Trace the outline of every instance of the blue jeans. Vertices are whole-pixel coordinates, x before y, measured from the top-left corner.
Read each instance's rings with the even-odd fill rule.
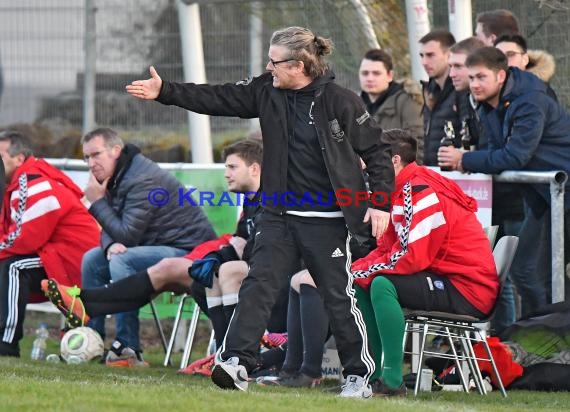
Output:
[[[150,267],[167,257],[179,257],[188,254],[186,250],[165,246],[141,246],[129,248],[122,254],[114,255],[109,262],[105,256],[103,250],[99,247],[91,249],[82,258],[82,288],[89,288],[102,287],[114,281],[120,280]],[[140,351],[138,310],[122,313],[116,315],[116,339],[124,345]],[[105,335],[105,317],[101,316],[91,319],[87,325],[96,330],[104,339]]]
[[[509,272],[502,288],[501,294],[499,295],[497,305],[493,319],[493,328],[496,334],[500,334],[505,329],[517,321],[517,317],[516,310],[514,286]],[[522,221],[518,220],[502,220],[500,224],[499,236],[510,235],[515,236],[519,236],[520,229],[522,225]]]
[[[522,223],[519,233],[519,241],[516,254],[511,267],[510,276],[521,298],[521,313],[523,317],[539,309],[547,303],[547,298],[545,281],[544,276],[540,273],[545,269],[539,266],[539,262],[543,253],[541,242],[544,225],[548,224],[548,214],[546,211],[541,217],[535,217],[530,208],[525,204],[525,217]]]

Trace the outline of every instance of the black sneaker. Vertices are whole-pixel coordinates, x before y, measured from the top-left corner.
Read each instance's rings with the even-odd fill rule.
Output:
[[[407,396],[407,388],[403,382],[398,388],[390,388],[383,382],[383,378],[375,381],[371,384],[373,396]]]

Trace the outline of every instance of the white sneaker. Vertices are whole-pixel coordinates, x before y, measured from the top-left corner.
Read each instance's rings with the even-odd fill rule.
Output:
[[[362,377],[355,375],[349,375],[346,379],[346,383],[342,387],[342,391],[338,396],[342,397],[351,398],[361,398],[366,399],[372,397],[372,390],[370,386]]]
[[[245,392],[248,388],[248,375],[244,366],[239,364],[239,358],[235,357],[231,357],[227,361],[223,361],[217,354],[216,359],[216,363],[212,371],[211,379],[217,386],[223,389],[238,389]]]

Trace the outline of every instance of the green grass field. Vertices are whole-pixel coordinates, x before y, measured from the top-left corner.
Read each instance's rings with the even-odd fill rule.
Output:
[[[437,392],[397,399],[345,400],[317,389],[298,390],[250,385],[250,390],[246,393],[219,390],[207,378],[178,375],[176,367],[162,367],[163,352],[159,347],[146,350],[145,359],[151,362],[151,368],[137,369],[111,369],[98,363],[78,365],[55,364],[31,361],[29,356],[32,336],[27,336],[22,343],[22,359],[0,358],[0,411],[191,411],[222,411],[226,412],[251,411],[275,412],[282,411],[310,412],[315,411],[340,411],[351,410],[355,412],[376,411],[540,411],[545,410],[570,411],[570,393],[549,393],[518,391],[509,392],[509,398],[503,399],[497,391],[486,396],[451,392]],[[57,352],[58,341],[52,338],[49,342],[48,354]],[[204,355],[204,347],[198,347],[193,355],[197,357]],[[175,364],[179,364],[179,355],[175,360]]]

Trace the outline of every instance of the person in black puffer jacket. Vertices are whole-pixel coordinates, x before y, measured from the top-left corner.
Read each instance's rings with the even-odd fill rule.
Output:
[[[182,256],[202,242],[215,238],[215,232],[200,207],[181,207],[177,201],[180,189],[186,191],[185,186],[169,172],[160,168],[156,163],[142,155],[136,146],[129,144],[125,145],[116,132],[108,128],[99,128],[85,135],[82,140],[84,156],[91,173],[84,195],[91,204],[89,211],[102,227],[101,246],[88,251],[84,256],[82,264],[82,286],[87,287],[103,286],[150,267],[163,258]],[[107,364],[115,366],[127,366],[144,365],[140,352],[138,310],[118,315],[116,339],[107,357]],[[104,316],[92,320],[89,325],[105,337]],[[152,200],[153,193],[164,194],[163,200],[170,200],[159,206],[160,199]]]

